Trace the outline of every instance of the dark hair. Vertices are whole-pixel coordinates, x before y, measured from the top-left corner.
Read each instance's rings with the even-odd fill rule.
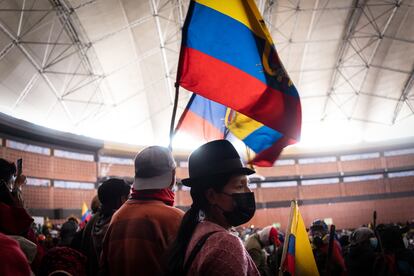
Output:
[[[182,275],[183,273],[184,263],[186,251],[194,231],[199,222],[199,214],[200,210],[205,212],[208,211],[209,205],[208,201],[204,193],[210,188],[213,188],[215,191],[220,192],[230,179],[232,175],[227,174],[221,175],[210,176],[199,181],[192,186],[190,192],[193,202],[189,210],[184,215],[175,240],[169,250],[167,268],[167,275]]]
[[[405,247],[403,241],[402,232],[399,226],[394,224],[389,224],[385,225],[378,225],[377,230],[379,234],[383,248],[386,252],[395,252]]]
[[[112,178],[103,182],[98,188],[98,198],[101,204],[101,209],[102,213],[109,216],[113,214],[114,210],[118,209],[121,203],[119,199],[123,196],[128,196],[130,191],[130,186],[122,179],[116,178]]]
[[[8,183],[11,178],[16,172],[16,168],[15,164],[4,159],[0,158],[0,202],[2,202],[8,205],[12,205],[16,204],[9,190],[9,188]]]
[[[16,172],[17,171],[16,166],[13,162],[10,162],[4,159],[0,158],[0,180],[2,180],[7,183],[10,179]]]
[[[99,211],[101,204],[101,202],[99,200],[98,195],[95,195],[92,200],[91,203],[91,209],[93,214],[97,213]]]

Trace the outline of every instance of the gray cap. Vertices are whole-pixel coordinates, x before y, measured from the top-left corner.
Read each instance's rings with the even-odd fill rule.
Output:
[[[162,189],[166,188],[170,186],[173,174],[173,171],[176,167],[176,163],[174,159],[170,150],[164,147],[158,146],[151,146],[146,148],[139,152],[135,158],[135,176],[133,186],[134,190]]]
[[[371,238],[371,237],[375,237],[375,235],[374,231],[369,228],[365,227],[361,227],[359,228],[358,228],[351,234],[350,239],[351,244],[355,244],[353,245],[359,244]]]

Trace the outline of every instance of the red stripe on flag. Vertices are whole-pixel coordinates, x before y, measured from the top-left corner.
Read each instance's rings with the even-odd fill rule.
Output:
[[[219,60],[194,49],[188,48],[184,48],[182,54],[182,74],[180,78],[180,85],[185,88],[212,100],[218,102],[242,113],[280,132],[284,135],[290,138],[298,139],[300,135],[301,117],[301,112],[300,99],[278,91],[268,86],[259,80],[239,69]],[[262,70],[262,66],[257,66],[257,70]]]
[[[224,134],[209,122],[191,111],[192,110],[186,110],[185,116],[177,128],[177,130],[181,131],[205,140],[209,141],[217,139],[224,139]]]
[[[286,257],[286,262],[285,271],[289,272],[291,276],[295,276],[295,256],[288,253]]]

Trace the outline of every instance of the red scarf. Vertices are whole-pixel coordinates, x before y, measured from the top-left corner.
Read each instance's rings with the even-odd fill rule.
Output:
[[[138,190],[135,190],[133,187],[130,199],[141,200],[158,200],[164,202],[166,205],[173,206],[174,202],[175,193],[170,189],[169,188],[161,189]]]

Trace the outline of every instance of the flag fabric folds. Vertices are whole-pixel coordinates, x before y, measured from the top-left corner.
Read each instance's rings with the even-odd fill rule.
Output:
[[[191,1],[184,27],[177,78],[179,85],[218,104],[225,106],[237,112],[236,121],[228,123],[228,128],[237,137],[245,142],[256,154],[254,165],[271,166],[285,145],[294,143],[299,139],[301,124],[301,108],[299,96],[295,87],[289,78],[276,52],[274,44],[262,18],[253,0],[228,0],[224,1],[210,0],[195,0]],[[257,141],[257,136],[264,139]]]
[[[219,139],[223,139],[225,136],[226,127],[224,121],[227,108],[223,105],[214,102],[194,93],[190,99],[176,127],[176,131],[182,131],[190,134],[196,138],[205,141],[209,141]]]
[[[81,213],[81,222],[86,222],[90,220],[88,219],[90,219],[92,215],[85,202],[84,201],[82,206]]]
[[[293,141],[286,140],[284,136],[279,132],[256,121],[238,112],[228,109],[225,122],[227,127],[232,134],[244,142],[246,146],[247,146],[257,154],[251,161],[252,164],[263,167],[272,166],[275,161],[285,146],[291,143]]]
[[[319,274],[314,257],[305,225],[296,201],[292,201],[291,208],[291,215],[290,224],[288,227],[286,243],[283,250],[282,263],[283,263],[281,272],[285,271],[290,273],[291,276],[299,275],[302,276],[318,276]]]

